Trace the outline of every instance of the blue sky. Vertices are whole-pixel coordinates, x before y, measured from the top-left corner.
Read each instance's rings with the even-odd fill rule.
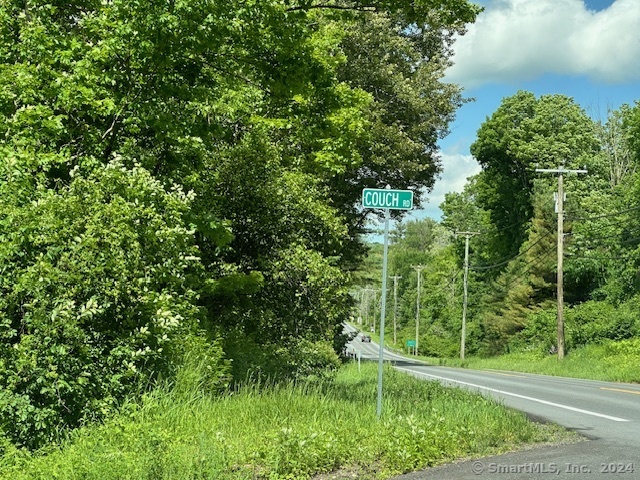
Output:
[[[632,104],[640,98],[640,0],[485,0],[476,2],[486,7],[475,24],[470,25],[466,35],[458,39],[454,47],[454,66],[447,71],[446,80],[463,86],[465,96],[475,98],[474,102],[464,105],[458,112],[450,134],[440,142],[444,170],[422,210],[411,212],[408,218],[440,217],[439,205],[448,191],[461,191],[468,177],[477,173],[480,168],[468,151],[480,126],[498,107],[504,98],[513,95],[519,90],[527,90],[537,94],[563,94],[571,97],[595,119],[604,119],[608,109],[617,109],[624,103]]]

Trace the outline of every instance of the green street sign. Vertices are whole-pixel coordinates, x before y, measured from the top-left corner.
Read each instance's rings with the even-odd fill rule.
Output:
[[[406,346],[409,347],[415,347],[416,345],[416,340],[407,340],[406,342]]]
[[[409,190],[372,189],[367,188],[362,191],[362,204],[364,208],[378,208],[385,209],[408,210],[413,207],[413,192]]]

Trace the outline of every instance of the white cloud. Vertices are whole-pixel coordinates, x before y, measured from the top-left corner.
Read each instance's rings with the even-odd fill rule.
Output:
[[[462,192],[467,182],[468,178],[480,172],[481,168],[475,159],[470,155],[443,153],[442,158],[443,172],[440,178],[436,181],[433,192],[429,195],[431,204],[439,205],[443,201],[446,193],[453,192]]]
[[[467,181],[467,178],[479,173],[481,169],[476,160],[470,155],[442,153],[442,158],[443,172],[435,184],[432,192],[424,195],[423,205],[421,210],[413,212],[408,216],[411,218],[423,218],[426,216],[439,220],[441,216],[440,205],[445,199],[445,194],[452,192],[462,192]]]
[[[455,46],[454,65],[447,71],[447,80],[461,84],[468,88],[491,82],[508,82],[532,79],[544,73],[553,73],[569,75],[586,75],[596,81],[610,83],[620,83],[640,79],[640,0],[617,0],[607,8],[597,12],[589,10],[581,0],[493,0],[487,4],[485,11],[479,15],[476,23],[469,26],[468,34],[457,39]]]

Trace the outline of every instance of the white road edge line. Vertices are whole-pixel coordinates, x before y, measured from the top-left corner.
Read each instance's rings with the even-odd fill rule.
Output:
[[[629,420],[618,417],[608,415],[594,412],[578,408],[552,402],[501,390],[452,379],[431,374],[424,373],[400,367],[394,367],[398,370],[409,372],[416,375],[420,375],[430,377],[441,380],[485,390],[505,395],[519,398],[539,403],[585,414],[603,418],[614,421],[621,422],[628,422]]]

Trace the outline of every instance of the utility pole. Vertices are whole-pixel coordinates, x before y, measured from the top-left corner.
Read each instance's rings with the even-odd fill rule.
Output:
[[[549,173],[558,173],[557,210],[557,231],[557,321],[557,349],[558,359],[564,359],[565,350],[564,327],[563,302],[563,269],[564,219],[564,198],[563,173],[587,174],[587,169],[573,170],[565,169],[564,164],[556,169],[544,169],[536,168],[536,172]]]
[[[465,235],[465,248],[464,269],[463,292],[463,307],[462,320],[461,337],[460,356],[461,360],[464,360],[465,353],[466,333],[466,320],[468,297],[468,281],[469,259],[469,240],[472,235],[478,235],[480,232],[458,232],[457,235]]]
[[[417,266],[413,266],[417,273],[417,301],[416,324],[416,335],[415,352],[416,356],[418,355],[419,339],[419,334],[420,312],[420,291],[421,275],[421,271],[425,268],[422,264]]]
[[[376,329],[376,316],[377,312],[376,312],[378,300],[377,296],[377,292],[374,288],[371,291],[371,305],[372,311],[371,326],[371,330],[375,335]]]
[[[396,275],[390,278],[392,278],[394,282],[394,299],[393,322],[393,340],[394,346],[397,342],[397,329],[396,325],[397,309],[397,281],[403,277]]]
[[[371,301],[371,294],[375,294],[376,290],[371,288],[366,288],[362,291],[364,291],[364,298],[366,299],[365,304],[365,308],[364,325],[370,328],[369,317],[372,302]],[[375,321],[375,307],[373,316]],[[375,302],[375,297],[374,300]]]

